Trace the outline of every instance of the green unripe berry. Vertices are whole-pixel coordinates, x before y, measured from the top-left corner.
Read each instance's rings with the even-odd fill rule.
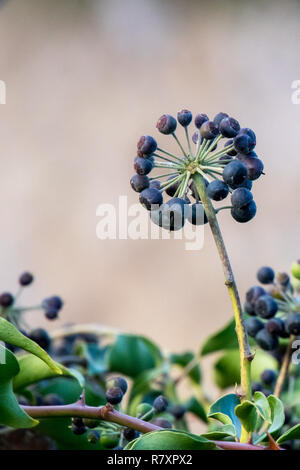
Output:
[[[119,442],[119,438],[120,438],[119,434],[113,434],[105,431],[101,433],[100,442],[100,443],[103,447],[107,449],[111,449],[117,446]]]
[[[138,405],[136,409],[136,415],[138,418],[142,418],[146,421],[148,421],[152,419],[154,415],[154,411],[152,406],[150,404],[146,403],[142,403]],[[144,415],[147,414],[147,415],[144,419]]]
[[[300,280],[300,260],[296,261],[295,261],[292,263],[291,270],[292,275],[298,280]]]

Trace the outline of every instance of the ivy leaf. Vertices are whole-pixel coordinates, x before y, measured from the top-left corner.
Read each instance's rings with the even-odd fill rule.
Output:
[[[300,424],[297,424],[279,437],[277,441],[277,444],[281,444],[287,441],[291,440],[300,439]]]
[[[285,419],[284,407],[283,404],[280,399],[279,399],[273,395],[271,395],[267,398],[268,400],[271,412],[271,421],[272,423],[268,430],[269,433],[271,434],[277,431],[283,426]]]
[[[201,434],[201,436],[206,438],[210,440],[222,440],[229,437],[235,438],[236,436],[236,431],[235,427],[231,424],[229,424],[223,426],[219,429],[211,431]]]
[[[192,396],[186,401],[184,405],[187,411],[192,413],[206,423],[208,421],[205,409],[204,408],[200,402],[195,398],[197,397]]]
[[[21,390],[32,384],[36,383],[49,378],[56,377],[58,374],[39,358],[31,354],[27,354],[20,357],[19,360],[19,365],[20,369],[18,374],[14,377],[13,384],[14,391]],[[72,372],[72,371],[57,363],[55,363],[60,370],[63,376],[69,376],[74,377],[80,382],[82,387],[84,384],[84,378],[79,376],[77,371]]]
[[[183,368],[187,366],[195,357],[195,354],[189,351],[187,351],[181,354],[171,354],[170,359],[171,364],[175,364]],[[199,364],[197,364],[189,371],[188,376],[191,380],[193,382],[198,385],[201,383],[202,376],[201,371]]]
[[[236,430],[236,435],[240,438],[241,432],[241,423],[235,413],[235,409],[240,403],[240,399],[234,394],[227,394],[219,399],[211,405],[210,410],[208,417],[216,419],[226,425],[233,424]]]
[[[156,431],[145,434],[138,438],[134,441],[129,443],[125,448],[125,450],[211,450],[216,449],[215,444],[201,436],[199,436],[182,431],[172,430],[163,430],[161,431]]]
[[[117,336],[115,343],[110,347],[107,353],[107,358],[109,370],[113,372],[117,372],[132,377],[137,377],[142,372],[148,369],[153,369],[162,362],[162,356],[160,350],[156,345],[145,337],[126,334],[122,334]]]
[[[206,340],[201,349],[200,354],[203,356],[217,351],[229,349],[238,349],[238,343],[236,334],[235,329],[235,322],[233,318],[225,327],[220,330],[215,334],[211,336]]]
[[[16,357],[8,350],[4,346],[0,344],[0,418],[0,425],[9,426],[15,428],[30,428],[38,424],[38,421],[33,419],[28,415],[24,411],[19,405],[12,388],[12,378],[17,375],[19,371],[19,366]]]
[[[62,374],[61,369],[39,345],[25,336],[12,324],[5,319],[0,317],[0,341],[16,346],[38,357],[43,361],[57,374]]]
[[[235,413],[242,423],[245,429],[249,432],[254,432],[257,428],[260,416],[259,411],[257,407],[254,403],[247,400],[235,407]]]
[[[268,399],[267,398],[262,392],[255,392],[254,395],[254,401],[259,411],[259,413],[263,420],[267,422],[269,424],[271,424],[271,411]]]

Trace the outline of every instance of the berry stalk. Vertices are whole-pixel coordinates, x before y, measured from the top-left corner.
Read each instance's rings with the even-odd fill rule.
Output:
[[[277,379],[274,391],[274,395],[278,398],[279,398],[285,382],[290,364],[293,350],[293,343],[296,337],[292,336],[286,350],[281,367],[280,372]]]
[[[251,362],[253,358],[250,348],[246,331],[241,304],[231,265],[214,209],[210,199],[207,194],[205,182],[201,174],[195,173],[192,177],[203,204],[206,215],[216,244],[223,267],[225,277],[225,281],[233,307],[236,327],[236,332],[239,344],[241,376],[241,387],[242,393],[241,400],[251,400],[252,396],[251,387]],[[249,439],[249,433],[244,429],[242,429],[241,441],[246,443]]]

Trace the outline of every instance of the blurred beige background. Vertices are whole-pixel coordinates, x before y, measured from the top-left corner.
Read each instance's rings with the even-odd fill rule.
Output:
[[[290,1],[216,2],[152,0],[10,0],[0,9],[0,78],[7,84],[7,105],[0,105],[1,201],[0,285],[2,290],[15,289],[18,275],[24,269],[32,270],[36,277],[35,285],[24,293],[24,303],[35,303],[47,295],[59,293],[66,302],[60,320],[50,327],[73,321],[95,321],[118,328],[148,335],[169,350],[197,348],[207,335],[223,325],[231,315],[231,308],[223,282],[223,274],[210,233],[206,228],[204,249],[198,252],[185,251],[183,241],[101,241],[96,238],[96,209],[99,203],[117,203],[119,195],[128,195],[131,203],[138,199],[129,186],[137,138],[144,133],[156,135],[155,124],[158,117],[165,112],[173,114],[184,107],[213,116],[219,111],[227,111],[257,133],[257,152],[264,159],[266,175],[255,184],[254,193],[258,208],[257,217],[247,225],[238,224],[226,213],[219,215],[242,296],[255,279],[255,271],[263,264],[270,264],[280,270],[287,269],[294,258],[300,256],[299,236],[300,232],[299,180],[300,166],[299,133],[300,107],[291,103],[291,82],[299,78],[300,3]],[[31,313],[28,318],[36,325],[46,324],[40,313]]]

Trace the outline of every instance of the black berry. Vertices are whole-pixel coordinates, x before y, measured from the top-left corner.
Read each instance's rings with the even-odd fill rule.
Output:
[[[244,188],[238,188],[232,193],[231,200],[232,206],[236,208],[241,208],[248,205],[253,199],[253,195],[252,194],[248,189]]]
[[[52,320],[57,319],[59,314],[57,309],[53,308],[49,308],[45,310],[45,316],[48,320]]]
[[[151,155],[155,152],[157,148],[157,144],[156,140],[152,137],[147,135],[143,135],[139,140],[137,146],[138,151],[142,154],[146,156],[150,156]]]
[[[149,187],[149,180],[148,176],[135,174],[131,179],[130,182],[131,186],[135,192],[140,192]]]
[[[163,418],[159,418],[159,417],[151,421],[154,424],[158,426],[166,429],[170,429],[172,428],[172,424],[167,420]]]
[[[166,190],[167,195],[171,197],[174,197],[175,194],[178,189],[179,186],[181,182],[179,181],[180,182],[175,182],[169,186]],[[171,181],[169,180],[174,179],[174,176],[170,176],[167,181]]]
[[[254,316],[256,315],[255,310],[253,305],[248,302],[245,302],[244,307],[245,312],[249,315]]]
[[[134,168],[138,175],[146,175],[150,173],[153,168],[153,161],[151,158],[147,159],[137,156],[134,161]]]
[[[264,266],[259,269],[257,273],[257,279],[263,284],[269,284],[273,283],[275,275],[274,270],[270,267]]]
[[[162,219],[161,222],[161,226],[166,229],[172,231],[176,231],[180,229],[184,226],[185,219],[188,215],[189,211],[186,209],[187,203],[184,199],[176,197],[171,199],[165,204],[162,207],[161,215]]]
[[[245,223],[251,220],[255,215],[257,210],[256,205],[254,201],[251,201],[249,204],[240,208],[233,207],[231,210],[231,214],[234,219],[238,222],[243,223]]]
[[[215,180],[211,182],[210,182],[207,188],[207,193],[210,198],[216,201],[220,201],[224,199],[228,196],[229,190],[229,188],[227,184],[219,180]]]
[[[246,154],[252,151],[256,144],[256,138],[255,134],[251,129],[247,128],[242,128],[234,139],[234,146],[237,152],[240,153]]]
[[[249,179],[253,181],[259,178],[263,172],[264,167],[263,163],[259,158],[246,155],[242,155],[238,154],[238,159],[243,162],[247,169],[247,174]]]
[[[161,184],[159,180],[155,179],[156,180],[150,180],[149,184],[149,188],[151,188],[159,190],[161,189]]]
[[[128,428],[124,428],[123,433],[125,439],[130,442],[138,437],[139,437],[139,432],[134,429],[130,428],[126,427]]]
[[[175,132],[177,126],[177,122],[175,118],[172,116],[167,114],[163,114],[159,119],[156,126],[159,131],[160,132],[167,135],[167,134],[171,134]]]
[[[184,109],[179,112],[178,111],[177,118],[178,122],[184,127],[186,127],[191,123],[192,119],[192,113],[188,110]]]
[[[8,292],[5,292],[0,295],[0,306],[4,307],[5,308],[9,307],[13,304],[14,300],[14,298],[12,294]]]
[[[246,328],[246,330],[249,335],[250,336],[254,338],[257,334],[258,332],[264,328],[264,323],[260,320],[256,318],[247,318],[245,322]]]
[[[267,294],[258,298],[258,299],[255,303],[255,313],[259,316],[265,319],[267,319],[271,318],[275,316],[278,310],[278,306],[277,302],[273,299],[273,297]]]
[[[240,125],[239,125],[238,121],[231,117],[227,117],[227,118],[222,119],[219,125],[219,130],[221,134],[225,137],[230,138],[235,137],[238,133],[240,129]]]
[[[252,385],[252,392],[253,394],[258,391],[262,391],[263,389],[263,387],[261,383],[257,382],[253,382]]]
[[[154,400],[153,404],[153,408],[158,412],[162,412],[166,411],[166,410],[168,406],[168,401],[166,397],[162,395],[160,395]]]
[[[203,225],[207,223],[208,221],[204,208],[201,202],[200,202],[193,204],[190,206],[190,210],[187,218],[190,223],[194,225]]]
[[[186,411],[186,408],[184,406],[180,405],[175,405],[171,407],[170,412],[175,418],[175,419],[179,420],[182,419]]]
[[[63,306],[63,302],[60,296],[53,296],[48,298],[47,298],[42,301],[42,307],[46,309],[50,309],[52,308],[58,310],[60,310]]]
[[[269,319],[265,326],[267,330],[270,334],[279,336],[280,337],[286,337],[290,336],[286,333],[285,328],[285,326],[284,321],[280,318],[275,318],[277,317]]]
[[[126,380],[122,377],[115,377],[117,378],[110,379],[108,383],[107,384],[107,388],[111,388],[116,387],[120,388],[122,390],[123,394],[125,394],[128,388],[128,385]]]
[[[261,296],[266,294],[266,293],[265,289],[260,286],[253,286],[247,291],[246,295],[246,299],[250,304],[254,305],[257,299]]]
[[[219,128],[219,127],[221,123],[224,119],[229,117],[227,113],[219,112],[221,113],[219,113],[214,117],[213,121],[217,128]]]
[[[275,371],[271,369],[265,369],[261,375],[261,379],[264,384],[269,386],[274,384],[277,378],[277,375]]]
[[[255,337],[256,341],[263,350],[269,351],[273,350],[277,348],[279,344],[278,337],[270,334],[265,328],[264,328],[259,331]]]
[[[234,148],[230,150],[228,150],[227,154],[231,156],[236,156],[237,154],[236,150]],[[225,142],[227,143],[224,144],[224,148],[229,147],[227,146],[232,146],[233,144],[233,140],[231,139]]]
[[[217,127],[214,122],[210,121],[205,121],[202,125],[200,129],[200,131],[202,138],[210,140],[214,139],[218,134],[219,132]]]
[[[298,313],[293,313],[289,314],[285,321],[285,328],[288,333],[292,335],[299,335],[300,333],[300,314]]]
[[[22,273],[19,279],[19,282],[21,286],[26,286],[30,285],[33,281],[34,279],[33,275],[29,272],[25,272],[23,273]]]
[[[119,404],[122,400],[123,396],[123,392],[121,388],[119,387],[111,387],[113,388],[109,388],[106,392],[106,396],[107,402],[108,402],[113,405]]]
[[[209,121],[209,117],[206,114],[202,113],[201,114],[197,114],[194,121],[196,128],[200,129],[200,128],[204,122]]]
[[[51,339],[48,333],[45,329],[39,328],[32,330],[30,334],[29,333],[29,338],[34,341],[41,347],[46,350],[48,350],[51,344]]]
[[[245,165],[241,162],[235,160],[226,165],[223,171],[223,179],[229,186],[242,184],[245,179],[246,179],[247,175],[247,169]]]
[[[160,206],[163,202],[163,198],[162,194],[159,190],[152,188],[148,188],[143,190],[140,194],[139,200],[142,205],[148,210],[151,210],[151,206]]]

